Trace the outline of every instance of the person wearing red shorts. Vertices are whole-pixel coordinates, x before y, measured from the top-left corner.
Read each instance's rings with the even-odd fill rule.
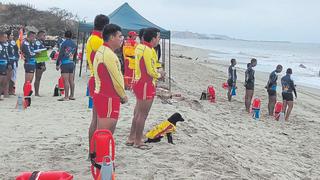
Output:
[[[88,83],[90,92],[90,98],[92,98],[94,91],[95,87],[94,76],[93,63],[96,52],[98,49],[103,43],[102,35],[102,31],[105,25],[110,23],[109,22],[109,18],[107,16],[100,14],[95,17],[94,22],[94,28],[90,36],[87,41],[86,46],[86,57],[90,72],[90,78]],[[92,120],[90,125],[88,135],[89,133],[89,144],[90,146],[90,141],[97,127],[97,114],[95,108],[93,104],[92,111]]]
[[[120,27],[114,24],[109,24],[104,27],[102,36],[103,34],[104,43],[97,51],[94,59],[93,66],[95,82],[95,90],[93,96],[93,102],[96,109],[98,121],[97,122],[97,129],[107,129],[114,133],[119,116],[120,110],[120,103],[126,103],[128,99],[125,93],[123,76],[121,70],[121,65],[119,60],[117,56],[114,52],[116,49],[120,48],[123,40]]]
[[[128,39],[124,41],[123,47],[124,65],[124,72],[125,88],[127,89],[131,89],[132,87],[132,82],[134,74],[135,62],[135,51],[137,44],[135,40],[136,40],[137,34],[135,31],[132,31],[128,32]]]
[[[135,82],[133,86],[133,91],[136,97],[136,105],[134,111],[134,116],[132,122],[131,131],[127,141],[125,145],[133,146],[140,149],[147,149],[151,148],[144,144],[142,139],[145,122],[152,105],[154,97],[156,93],[156,87],[155,89],[157,79],[164,78],[166,72],[162,71],[158,72],[155,64],[157,61],[157,57],[156,53],[153,53],[153,47],[157,46],[159,42],[160,38],[160,31],[155,28],[146,28],[143,34],[143,42],[136,47],[135,54],[136,59],[135,70]]]

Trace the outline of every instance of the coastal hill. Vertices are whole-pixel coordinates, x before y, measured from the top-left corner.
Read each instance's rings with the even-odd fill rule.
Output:
[[[172,36],[173,38],[190,39],[208,39],[225,40],[230,40],[235,39],[224,35],[210,34],[204,34],[196,33],[188,31],[172,31]]]
[[[50,8],[46,11],[38,10],[31,4],[6,4],[0,3],[0,30],[8,30],[8,28],[15,29],[21,26],[32,26],[39,30],[45,30],[48,34],[53,35],[62,35],[65,30],[71,30],[75,33],[77,28],[77,23],[78,17],[64,9],[61,9],[56,7]]]

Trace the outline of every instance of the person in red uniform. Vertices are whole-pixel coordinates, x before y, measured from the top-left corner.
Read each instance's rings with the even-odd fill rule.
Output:
[[[133,86],[133,90],[136,97],[136,105],[134,111],[134,116],[132,122],[131,130],[126,145],[133,146],[140,149],[149,149],[150,147],[145,144],[142,139],[144,126],[153,102],[154,97],[156,93],[156,83],[157,79],[164,78],[166,72],[162,71],[158,72],[156,65],[157,60],[157,56],[153,49],[159,43],[160,37],[160,31],[155,28],[146,28],[143,34],[143,43],[137,46],[135,54],[136,59],[135,70],[135,83]]]
[[[120,27],[114,24],[109,24],[104,27],[103,31],[103,35],[104,43],[97,51],[94,59],[93,66],[95,82],[95,89],[93,97],[93,101],[96,108],[97,116],[98,118],[97,129],[107,129],[114,133],[119,116],[120,112],[120,103],[126,103],[128,99],[125,93],[123,76],[121,70],[121,65],[119,60],[117,56],[114,52],[116,49],[120,48],[123,40]]]
[[[128,34],[128,39],[124,41],[123,49],[124,63],[124,80],[126,89],[131,89],[134,72],[135,64],[135,49],[137,45],[136,41],[137,33],[133,31],[130,31]]]
[[[98,49],[103,43],[102,35],[102,31],[105,25],[110,23],[109,22],[109,18],[107,16],[100,14],[95,17],[94,22],[94,29],[87,41],[86,50],[86,55],[87,61],[90,71],[90,78],[89,83],[90,95],[92,98],[95,87],[94,86],[94,83],[95,85],[94,78],[93,63],[96,52]],[[95,106],[93,104],[92,111],[92,120],[90,125],[88,134],[89,138],[89,144],[90,146],[90,141],[97,127],[97,112],[96,114]]]

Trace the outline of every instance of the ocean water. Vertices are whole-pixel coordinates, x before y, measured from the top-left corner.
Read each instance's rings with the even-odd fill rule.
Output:
[[[320,44],[302,43],[280,42],[251,41],[237,40],[216,40],[194,39],[173,39],[172,43],[211,50],[214,52],[209,55],[211,59],[230,62],[231,57],[237,59],[238,67],[245,69],[247,64],[253,56],[258,60],[258,64],[255,68],[256,71],[267,72],[269,73],[273,71],[278,64],[280,64],[284,67],[282,74],[284,75],[287,68],[292,68],[294,72],[292,76],[296,84],[320,89],[320,79],[319,75],[320,71]],[[302,64],[305,68],[300,67]]]

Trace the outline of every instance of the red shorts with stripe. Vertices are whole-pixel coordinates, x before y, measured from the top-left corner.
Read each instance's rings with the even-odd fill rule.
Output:
[[[110,97],[106,97],[106,96],[99,93],[94,93],[93,97],[93,101],[97,114],[99,118],[112,118],[118,120],[120,112],[120,98]]]
[[[138,100],[152,100],[156,94],[156,89],[153,83],[151,82],[140,81],[142,80],[138,81],[133,85],[133,91],[135,95]]]

